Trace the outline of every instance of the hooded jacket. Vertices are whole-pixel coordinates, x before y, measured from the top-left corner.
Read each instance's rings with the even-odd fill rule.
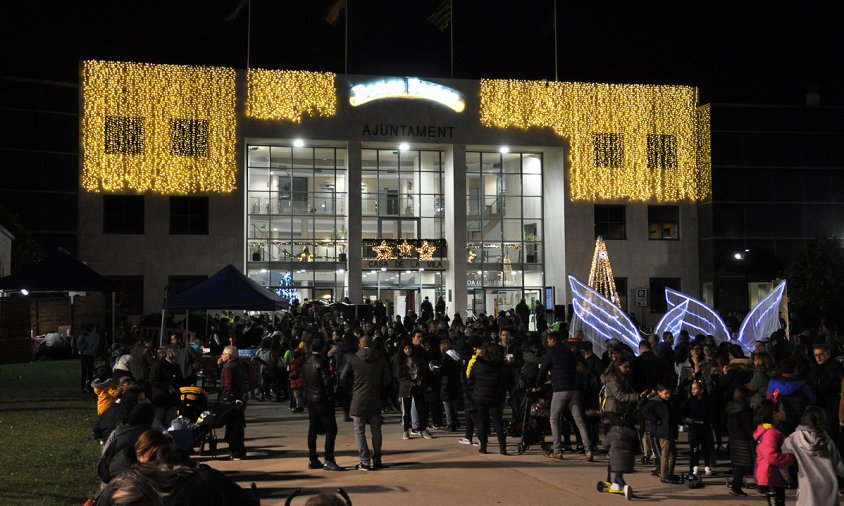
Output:
[[[571,391],[579,391],[576,372],[577,358],[567,345],[559,342],[554,345],[547,348],[545,355],[537,377],[537,383],[544,383],[546,379],[546,375],[550,370],[551,376],[551,381],[554,392]]]
[[[378,348],[361,348],[351,357],[347,366],[341,373],[341,381],[352,384],[352,398],[350,408],[350,415],[367,419],[380,414],[382,407],[382,395],[391,385],[391,378],[388,364]]]
[[[797,378],[790,375],[783,374],[775,377],[769,381],[766,397],[782,404],[785,412],[785,419],[782,425],[785,431],[789,434],[798,424],[806,406],[816,403],[816,399],[807,382],[803,379]]]
[[[798,479],[799,487],[797,505],[805,505],[830,506],[839,504],[838,493],[838,477],[844,477],[844,465],[836,447],[828,435],[823,445],[819,444],[817,434],[809,427],[801,425],[782,443],[782,453],[787,454],[793,454],[798,464]],[[817,454],[824,446],[829,457],[823,457]]]
[[[752,435],[757,442],[754,478],[757,486],[765,486],[784,487],[784,480],[778,468],[785,469],[792,465],[794,461],[794,456],[789,454],[782,454],[781,449],[784,438],[782,432],[772,424],[765,423],[759,425]]]

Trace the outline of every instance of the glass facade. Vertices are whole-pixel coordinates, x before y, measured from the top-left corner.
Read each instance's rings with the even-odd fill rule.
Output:
[[[443,168],[444,152],[437,150],[409,149],[405,150],[364,148],[361,154],[361,187],[362,259],[373,260],[377,255],[372,248],[382,240],[398,240],[438,242],[444,239],[444,221]],[[443,294],[443,272],[415,268],[402,270],[371,269],[362,271],[362,286],[364,299],[385,299],[388,305],[393,303],[398,315],[417,307],[426,295],[433,301]],[[434,257],[444,256],[444,251],[436,251]]]
[[[543,158],[541,153],[466,152],[467,225],[467,251],[469,266],[467,275],[468,307],[477,312],[497,313],[514,307],[523,296],[532,307],[533,300],[540,299],[544,284],[543,231]]]
[[[347,204],[346,181],[346,149],[331,147],[305,147],[250,145],[247,150],[247,213],[246,234],[248,275],[263,285],[272,288],[283,298],[316,299],[332,302],[342,297],[346,290],[345,269]]]

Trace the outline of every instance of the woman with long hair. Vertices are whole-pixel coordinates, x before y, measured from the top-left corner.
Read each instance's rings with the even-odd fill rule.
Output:
[[[793,454],[797,461],[799,490],[797,505],[838,505],[838,478],[844,478],[844,465],[836,447],[826,431],[826,415],[823,409],[817,406],[808,406],[805,410],[798,426],[792,434],[785,439],[782,446],[782,453]]]

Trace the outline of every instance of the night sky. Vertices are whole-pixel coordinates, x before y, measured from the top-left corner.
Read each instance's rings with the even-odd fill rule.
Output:
[[[819,87],[822,104],[844,104],[844,26],[833,12],[834,2],[763,3],[759,2],[567,2],[557,0],[558,78],[562,81],[679,84],[698,86],[702,102],[802,103],[809,84]],[[0,8],[3,75],[73,82],[78,79],[78,60],[91,59],[246,67],[248,10],[243,8],[235,19],[227,22],[240,0],[211,0],[47,2],[32,0],[6,3]],[[553,0],[483,1],[454,0],[454,78],[493,78],[554,79]],[[360,74],[450,77],[449,28],[442,32],[426,20],[441,0],[349,0],[348,73]],[[254,68],[319,70],[344,73],[344,19],[335,27],[324,21],[330,0],[252,0],[250,66]]]

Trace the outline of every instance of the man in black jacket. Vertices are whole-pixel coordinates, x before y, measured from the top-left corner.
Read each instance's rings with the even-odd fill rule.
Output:
[[[592,448],[592,442],[589,437],[580,400],[580,394],[577,382],[577,357],[566,344],[560,342],[560,333],[555,330],[546,335],[547,349],[537,379],[537,386],[545,382],[550,371],[553,393],[550,409],[550,422],[553,440],[553,450],[545,456],[550,459],[562,459],[561,424],[563,410],[569,407],[574,421],[580,433],[584,448]],[[587,461],[593,461],[592,451],[586,450]]]
[[[381,458],[381,446],[382,440],[381,427],[382,421],[381,414],[383,393],[391,386],[391,378],[388,364],[378,348],[372,347],[372,340],[370,336],[364,335],[359,338],[357,351],[341,374],[340,381],[352,384],[352,397],[350,410],[353,420],[360,460],[358,470],[369,471],[382,467]],[[372,452],[368,447],[365,430],[368,424],[372,433]]]
[[[239,362],[239,352],[235,346],[226,346],[221,356],[218,360],[218,367],[221,367],[221,386],[219,394],[219,400],[230,404],[233,408],[228,413],[226,419],[226,428],[225,437],[229,447],[231,460],[242,460],[245,456],[245,407],[243,403],[246,393],[246,379],[243,367]]]
[[[339,471],[344,469],[336,464],[334,456],[335,439],[338,431],[334,412],[334,382],[331,376],[329,360],[323,355],[324,339],[321,334],[314,334],[310,342],[310,353],[303,366],[305,389],[309,419],[309,424],[307,440],[309,453],[309,469],[317,469],[321,468],[332,471]],[[316,449],[317,434],[325,433],[324,458],[324,464],[319,461]]]

